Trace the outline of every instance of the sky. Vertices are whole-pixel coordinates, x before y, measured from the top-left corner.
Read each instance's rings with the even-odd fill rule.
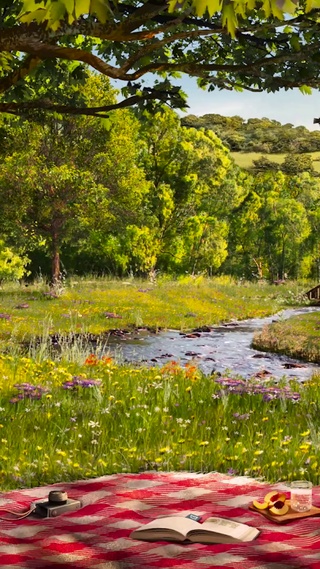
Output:
[[[238,115],[245,119],[252,118],[267,118],[276,120],[283,124],[290,123],[296,126],[304,126],[310,130],[316,130],[320,128],[317,124],[313,125],[313,119],[320,117],[320,91],[314,90],[312,95],[304,95],[297,89],[287,91],[283,90],[276,93],[261,93],[226,91],[214,91],[209,93],[198,88],[195,79],[184,76],[178,82],[187,94],[189,107],[186,113],[182,113],[183,117],[187,114],[193,114],[199,116],[211,113],[226,116]]]

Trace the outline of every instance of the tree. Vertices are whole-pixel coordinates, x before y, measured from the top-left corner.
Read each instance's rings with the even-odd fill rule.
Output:
[[[107,208],[106,190],[100,185],[96,184],[93,175],[86,171],[81,171],[73,165],[48,166],[45,162],[32,154],[15,154],[4,161],[0,171],[0,194],[1,210],[11,222],[16,225],[16,234],[20,230],[20,239],[28,242],[30,237],[47,248],[50,253],[52,264],[52,282],[57,283],[60,278],[60,258],[61,246],[68,238],[71,232],[75,234],[75,228],[84,222],[83,218],[85,209],[87,220],[89,216],[88,209],[96,209],[103,204],[103,209]],[[29,171],[26,175],[26,164]]]
[[[302,200],[298,200],[291,183],[290,177],[280,172],[274,173],[259,174],[254,180],[254,187],[261,200],[261,207],[259,213],[260,222],[256,241],[259,245],[259,257],[263,258],[265,265],[268,269],[268,273],[272,280],[277,279],[283,279],[287,273],[292,277],[297,277],[300,258],[300,251],[310,234],[311,228],[306,209]]]
[[[280,170],[279,169],[279,164],[275,162],[270,160],[265,156],[261,156],[261,157],[255,160],[253,160],[253,166],[255,171],[258,172],[263,172],[271,170],[276,171]]]
[[[143,162],[147,176],[151,183],[151,189],[147,197],[146,205],[150,215],[150,224],[154,229],[154,242],[159,242],[158,251],[157,267],[166,270],[180,271],[185,270],[192,272],[203,270],[215,272],[227,255],[228,215],[239,201],[242,191],[235,178],[232,160],[227,150],[213,132],[181,127],[178,116],[172,110],[166,109],[153,116],[145,114],[142,118],[142,135],[144,143],[141,147]]]
[[[37,110],[101,116],[116,108],[138,104],[150,104],[154,101],[166,102],[173,106],[186,106],[183,94],[173,81],[181,72],[197,78],[200,86],[209,89],[231,89],[275,92],[281,88],[290,89],[297,87],[307,94],[311,87],[320,87],[319,56],[320,37],[318,31],[319,1],[315,0],[287,2],[272,0],[262,3],[252,0],[242,0],[238,2],[207,0],[187,0],[183,2],[160,0],[137,0],[117,2],[102,0],[2,0],[0,7],[0,95],[0,111],[13,114],[30,114]],[[92,105],[87,101],[80,105],[71,99],[66,103],[61,102],[57,83],[45,96],[33,89],[34,77],[44,84],[56,75],[56,62],[63,60],[74,63],[74,81],[79,77],[84,66],[90,66],[98,72],[121,82],[123,99],[117,102]],[[157,76],[152,86],[146,83],[151,73]],[[283,11],[292,12],[284,17]]]
[[[19,152],[8,153],[0,162],[0,206],[2,213],[0,225],[1,232],[12,243],[24,244],[26,250],[40,246],[49,253],[52,263],[52,283],[60,279],[60,259],[63,248],[73,242],[77,242],[77,250],[88,250],[91,244],[106,241],[108,234],[121,229],[128,223],[134,223],[139,216],[139,206],[148,186],[143,172],[136,162],[138,123],[130,110],[125,109],[114,115],[105,125],[106,120],[89,117],[70,117],[59,115],[50,115],[43,125],[40,119],[39,124],[20,121],[20,128],[17,132],[17,146]],[[77,96],[86,100],[112,99],[114,95],[106,77],[90,76],[78,91]],[[67,99],[74,95],[72,86],[68,84],[69,66],[64,70],[63,95]],[[22,151],[22,143],[27,137],[28,143]]]
[[[280,168],[283,172],[287,174],[294,175],[298,174],[302,172],[310,172],[310,173],[314,172],[313,159],[311,155],[305,154],[287,154],[283,162],[280,166]]]

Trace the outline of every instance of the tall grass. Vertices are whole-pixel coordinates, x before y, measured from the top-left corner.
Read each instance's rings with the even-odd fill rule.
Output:
[[[200,325],[269,314],[292,302],[291,286],[280,288],[264,285],[238,284],[229,279],[210,280],[202,277],[187,277],[178,281],[159,280],[154,284],[140,281],[84,280],[73,282],[56,298],[45,296],[43,283],[30,286],[27,290],[11,287],[0,291],[1,311],[7,317],[0,319],[0,486],[2,490],[91,477],[116,472],[137,472],[148,469],[168,470],[217,471],[259,476],[270,481],[287,480],[303,476],[318,484],[320,472],[320,377],[315,377],[303,386],[284,379],[278,384],[272,380],[263,381],[203,375],[192,362],[184,367],[172,361],[160,368],[152,368],[118,365],[108,356],[100,357],[111,328],[134,327],[137,323],[155,327],[189,329]],[[88,334],[98,334],[95,356],[88,338]],[[123,317],[115,318],[106,317],[106,312]],[[21,303],[27,303],[29,308],[16,308]]]
[[[39,485],[64,480],[71,480],[118,472],[136,472],[149,469],[166,470],[217,471],[258,476],[269,481],[289,480],[303,476],[318,484],[320,472],[320,413],[320,377],[315,377],[303,386],[284,380],[278,385],[271,380],[263,383],[226,377],[204,376],[192,363],[183,368],[171,361],[160,369],[135,368],[115,365],[109,357],[99,359],[91,354],[82,364],[71,362],[1,356],[0,361],[2,388],[0,394],[0,483],[2,489]]]

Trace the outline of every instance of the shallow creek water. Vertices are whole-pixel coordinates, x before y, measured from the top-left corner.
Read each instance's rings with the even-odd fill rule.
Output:
[[[161,366],[168,361],[173,360],[177,361],[182,365],[194,360],[204,373],[210,374],[214,371],[222,373],[238,374],[246,378],[254,376],[259,377],[271,377],[280,378],[285,376],[303,381],[309,378],[314,371],[320,371],[320,365],[306,363],[284,356],[264,352],[251,348],[252,339],[255,332],[261,329],[264,325],[280,319],[286,319],[294,315],[310,312],[320,311],[320,308],[308,307],[299,309],[289,309],[269,317],[243,320],[212,328],[207,332],[184,334],[174,330],[152,334],[142,330],[117,338],[111,336],[107,346],[107,351],[114,355],[118,361],[137,363],[145,362],[149,365]],[[303,367],[289,367],[295,364]]]

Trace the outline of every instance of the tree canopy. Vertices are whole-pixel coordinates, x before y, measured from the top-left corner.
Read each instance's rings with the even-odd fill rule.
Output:
[[[293,1],[267,0],[260,2],[253,0],[123,0],[116,2],[112,0],[0,0],[0,111],[13,114],[29,114],[37,110],[103,116],[112,109],[138,104],[150,106],[154,101],[181,108],[185,107],[185,98],[178,84],[182,72],[198,79],[199,86],[210,90],[219,89],[275,92],[281,88],[290,89],[297,87],[306,93],[320,85],[319,66],[320,39],[319,26],[320,0]],[[97,106],[71,99],[67,102],[61,102],[61,86],[59,82],[59,65],[70,63],[72,81],[77,85],[82,79],[88,66],[122,85],[122,99],[117,102],[107,102]]]

